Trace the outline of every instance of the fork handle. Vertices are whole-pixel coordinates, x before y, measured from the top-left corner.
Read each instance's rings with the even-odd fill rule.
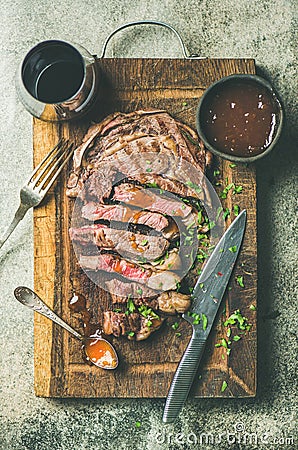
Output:
[[[0,249],[12,233],[18,224],[23,218],[30,207],[29,205],[24,205],[26,204],[21,203],[18,208],[13,219],[11,223],[2,236],[0,240]]]

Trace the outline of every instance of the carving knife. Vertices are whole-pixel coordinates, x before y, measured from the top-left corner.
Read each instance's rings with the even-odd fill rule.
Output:
[[[207,339],[218,311],[219,307],[228,283],[240,249],[244,234],[246,222],[246,212],[244,209],[226,231],[214,249],[205,266],[194,288],[192,296],[192,304],[190,310],[181,316],[192,325],[193,331],[191,339],[184,353],[174,376],[166,401],[163,417],[163,422],[170,423],[176,419],[180,412],[188,395],[202,357]]]

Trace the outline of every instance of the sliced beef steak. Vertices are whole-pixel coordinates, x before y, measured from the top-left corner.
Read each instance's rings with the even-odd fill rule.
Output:
[[[112,297],[113,303],[126,303],[128,298],[131,298],[136,305],[144,304],[145,305],[168,314],[183,313],[189,309],[191,301],[189,295],[179,293],[172,290],[157,295],[155,291],[136,282],[128,283],[118,279],[112,279],[105,283]]]
[[[104,314],[103,330],[106,335],[113,335],[117,337],[124,336],[131,340],[136,340],[138,341],[146,339],[162,325],[163,319],[153,313],[147,312],[146,316],[145,316],[139,312],[134,312],[130,314],[126,314],[121,312],[105,311]]]
[[[124,183],[115,187],[113,199],[126,203],[131,206],[142,207],[153,211],[157,211],[163,214],[184,218],[185,218],[191,213],[192,209],[190,206],[185,204],[182,200],[170,198],[165,195],[159,194],[155,192],[157,190],[145,189],[140,186],[129,183]]]
[[[119,274],[128,280],[131,280],[146,284],[149,288],[161,291],[172,289],[174,289],[179,279],[178,275],[169,271],[156,271],[152,266],[152,269],[148,268],[144,268],[134,263],[128,261],[115,255],[109,254],[101,254],[94,256],[86,256],[84,255],[80,256],[79,263],[82,268],[86,270],[98,271],[102,271]]]
[[[167,178],[173,186],[160,186],[170,191],[186,195],[182,189],[183,183],[186,184],[189,179],[188,168],[182,167],[183,160],[203,174],[210,158],[199,140],[195,132],[185,125],[178,122],[167,113],[159,110],[150,110],[146,111],[137,111],[129,114],[117,113],[111,115],[99,124],[93,125],[88,131],[82,143],[76,150],[74,156],[74,169],[68,184],[67,195],[76,196],[86,180],[96,168],[106,167],[108,161],[124,174],[142,182],[152,182],[153,177],[150,172],[157,175],[166,184]],[[146,153],[156,154],[154,161],[154,168],[146,167]],[[184,189],[190,195],[191,189]],[[125,165],[125,157],[131,157],[127,161]],[[194,196],[197,197],[197,192],[192,191]],[[121,160],[121,165],[116,163]],[[104,161],[104,166],[100,165]],[[162,177],[166,174],[166,178]]]
[[[92,244],[103,249],[112,249],[116,251],[121,255],[125,257],[129,257],[146,259],[148,261],[152,261],[162,256],[167,250],[169,246],[169,242],[164,237],[158,236],[135,233],[125,230],[112,229],[105,225],[101,224],[94,224],[81,227],[82,228],[70,228],[69,232],[71,240],[83,245]]]
[[[128,311],[118,312],[109,310],[104,312],[104,333],[119,336],[126,336],[130,339],[143,340],[162,325],[162,320],[153,310],[171,314],[186,312],[190,305],[190,296],[175,292],[177,282],[186,279],[185,275],[193,257],[187,241],[195,253],[193,238],[201,224],[196,205],[197,199],[207,201],[210,197],[204,175],[206,167],[210,162],[210,156],[194,131],[176,120],[164,111],[151,109],[136,111],[128,114],[114,113],[98,124],[92,125],[74,154],[74,167],[68,182],[67,196],[79,198],[73,219],[74,227],[70,229],[70,238],[78,244],[79,263],[81,268],[105,280],[113,301],[123,310],[128,299],[134,302]],[[86,220],[93,222],[106,221],[85,226]],[[179,197],[189,197],[184,203]],[[91,245],[96,245],[96,256]],[[112,221],[118,222],[112,230]],[[125,230],[123,224],[129,224]]]
[[[90,221],[106,220],[107,221],[115,221],[123,223],[129,223],[147,226],[156,230],[157,231],[162,231],[165,238],[172,239],[178,235],[178,228],[174,221],[171,220],[160,213],[138,209],[133,209],[127,206],[119,204],[115,205],[102,204],[93,202],[87,202],[82,208],[82,217]]]
[[[106,287],[113,297],[113,303],[125,303],[129,295],[132,299],[139,298],[145,298],[156,297],[157,295],[155,290],[151,289],[144,285],[136,282],[132,282],[128,283],[116,278],[105,282]]]

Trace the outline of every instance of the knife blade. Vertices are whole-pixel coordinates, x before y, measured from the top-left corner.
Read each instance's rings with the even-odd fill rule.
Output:
[[[244,234],[246,222],[246,210],[243,210],[232,223],[226,231],[214,249],[205,266],[194,288],[192,296],[192,304],[190,310],[181,316],[192,325],[193,331],[190,341],[183,355],[175,374],[167,397],[163,415],[163,422],[170,423],[176,419],[180,412],[188,395],[202,357],[207,339],[210,332],[239,253]]]

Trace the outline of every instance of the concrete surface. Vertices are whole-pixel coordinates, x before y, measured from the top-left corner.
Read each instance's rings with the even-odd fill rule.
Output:
[[[31,312],[17,305],[13,297],[13,290],[18,284],[33,285],[32,214],[28,215],[0,253],[1,319],[0,411],[0,450],[27,450],[168,449],[192,448],[215,449],[295,449],[298,443],[295,433],[296,341],[297,324],[295,270],[297,256],[294,200],[296,196],[297,129],[295,123],[297,88],[295,49],[297,34],[297,3],[293,0],[156,0],[146,1],[116,0],[97,2],[89,0],[0,0],[0,99],[0,173],[1,183],[0,206],[0,233],[4,230],[18,204],[18,191],[31,169],[32,159],[31,117],[22,107],[15,93],[14,76],[18,63],[30,47],[39,41],[50,38],[68,39],[79,42],[92,52],[98,53],[107,34],[122,23],[139,19],[158,19],[171,23],[180,31],[190,51],[211,57],[254,57],[261,71],[274,85],[283,99],[287,120],[283,137],[276,151],[258,164],[259,306],[259,385],[257,399],[221,401],[216,399],[189,401],[176,424],[166,426],[161,423],[163,400],[51,400],[34,397],[33,388],[33,320]],[[107,54],[118,56],[180,56],[179,47],[169,32],[144,26],[136,31],[128,30],[114,39]],[[243,428],[249,433],[257,433],[258,445],[244,443]],[[205,444],[204,433],[209,433],[209,444]],[[134,424],[137,420],[142,424],[138,429]],[[220,444],[219,433],[224,435]]]

